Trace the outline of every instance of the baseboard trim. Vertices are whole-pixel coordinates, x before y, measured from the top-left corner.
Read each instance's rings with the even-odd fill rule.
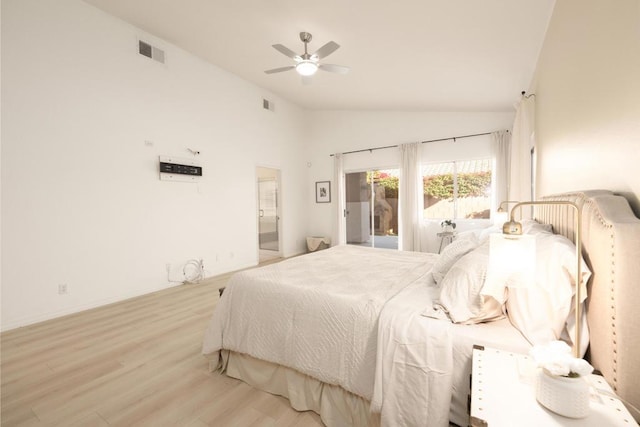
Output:
[[[39,323],[79,313],[80,312],[93,309],[145,295],[164,290],[173,287],[182,285],[182,283],[168,283],[151,288],[146,288],[139,291],[122,294],[109,298],[102,299],[68,307],[63,309],[31,316],[27,316],[3,323],[0,327],[0,331],[4,332],[19,328],[33,325]]]

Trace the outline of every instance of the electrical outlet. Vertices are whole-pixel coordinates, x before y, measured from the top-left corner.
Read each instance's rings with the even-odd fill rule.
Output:
[[[68,294],[68,285],[66,284],[59,284],[58,287],[58,294],[60,295],[64,295]]]

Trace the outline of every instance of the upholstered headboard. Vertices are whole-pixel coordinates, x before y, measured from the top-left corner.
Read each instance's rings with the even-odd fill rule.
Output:
[[[541,200],[565,200],[575,202],[582,210],[582,244],[583,256],[593,273],[588,285],[587,313],[590,341],[587,357],[595,369],[599,370],[619,396],[636,407],[640,407],[640,219],[635,217],[626,199],[604,190],[560,194],[546,197]],[[555,206],[542,206],[536,210],[535,217],[542,222],[553,224],[555,232],[573,239],[573,210]]]

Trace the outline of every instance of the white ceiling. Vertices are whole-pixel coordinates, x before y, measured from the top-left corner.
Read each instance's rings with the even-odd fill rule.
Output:
[[[273,0],[85,0],[101,9],[282,97],[308,109],[352,110],[511,111],[521,91],[529,86],[555,0],[323,0],[319,1]],[[311,53],[332,39],[342,46],[322,62],[349,66],[351,70],[347,76],[318,71],[311,85],[304,85],[295,71],[266,75],[263,70],[291,65],[293,61],[270,46],[280,43],[300,54],[304,49],[298,35],[303,30],[314,35],[308,49]]]

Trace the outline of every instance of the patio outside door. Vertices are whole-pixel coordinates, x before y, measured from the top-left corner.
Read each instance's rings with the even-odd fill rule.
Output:
[[[398,249],[398,170],[371,170],[345,174],[346,228],[346,238],[347,244],[394,249]]]

